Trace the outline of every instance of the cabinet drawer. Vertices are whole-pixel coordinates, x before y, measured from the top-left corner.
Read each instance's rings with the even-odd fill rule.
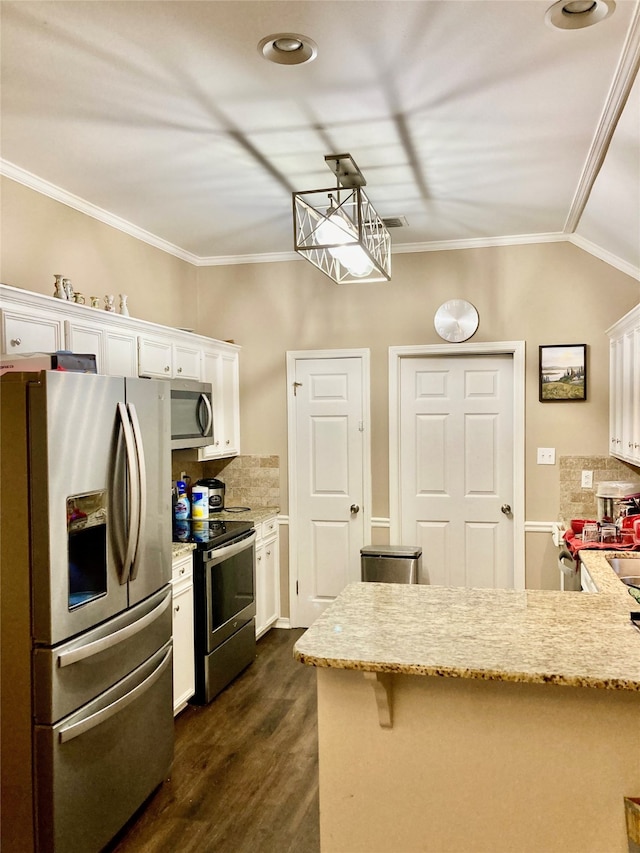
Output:
[[[193,572],[193,567],[192,556],[190,555],[173,561],[172,566],[172,584],[175,586],[178,582],[185,581],[192,582]]]
[[[278,523],[276,517],[272,518],[262,522],[262,538],[266,539],[277,532],[278,528]]]

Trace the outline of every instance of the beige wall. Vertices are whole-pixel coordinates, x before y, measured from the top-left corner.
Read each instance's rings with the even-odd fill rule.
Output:
[[[337,286],[305,262],[204,268],[199,271],[198,331],[205,334],[213,327],[243,346],[241,362],[243,453],[279,453],[286,487],[286,418],[285,351],[345,347],[370,347],[372,376],[373,516],[388,516],[388,346],[441,343],[433,327],[433,313],[442,302],[455,296],[473,301],[480,314],[480,327],[472,341],[525,340],[527,349],[526,402],[527,520],[551,520],[558,515],[559,487],[558,466],[537,466],[536,447],[555,447],[557,456],[608,452],[608,341],[604,330],[638,302],[640,289],[636,281],[566,242],[535,245],[414,254],[396,254],[393,258],[393,278],[390,284]],[[583,403],[539,403],[538,398],[538,345],[569,342],[588,343],[588,400]],[[283,488],[282,510],[288,510]]]
[[[2,259],[0,277],[5,284],[51,294],[54,273],[65,273],[84,294],[127,291],[132,315],[168,325],[192,327],[199,333],[241,344],[241,428],[243,453],[280,456],[282,512],[287,513],[287,432],[285,360],[287,350],[368,347],[371,351],[373,517],[388,517],[388,346],[441,343],[433,328],[433,312],[446,299],[465,298],[477,305],[481,323],[473,341],[525,340],[527,349],[526,432],[526,521],[551,521],[559,514],[559,466],[537,466],[536,447],[555,447],[557,456],[606,454],[608,450],[608,341],[604,330],[640,301],[639,282],[568,243],[559,243],[393,255],[393,280],[388,284],[337,286],[305,261],[197,268],[5,178],[2,184]],[[538,345],[571,342],[588,344],[588,400],[583,403],[538,403]],[[532,586],[558,586],[554,552],[541,534],[527,534],[527,583]]]
[[[5,284],[53,296],[54,274],[62,274],[71,279],[74,288],[86,296],[127,293],[129,309],[132,316],[170,326],[194,328],[197,268],[187,263],[80,212],[9,179],[1,178],[0,183],[0,281]]]

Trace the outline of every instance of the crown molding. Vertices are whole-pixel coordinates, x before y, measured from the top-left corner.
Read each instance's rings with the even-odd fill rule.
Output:
[[[596,244],[575,233],[568,236],[568,241],[576,246],[635,279],[640,281],[640,268],[628,263],[612,253],[607,251]]]
[[[0,157],[0,174],[154,247],[198,267],[221,266],[298,261],[303,260],[297,253],[291,252],[205,257],[198,256],[164,240],[124,219],[113,214],[39,177]],[[559,232],[484,238],[475,238],[423,243],[409,243],[392,245],[392,254],[432,252],[568,241],[636,279],[640,278],[640,270],[578,235]]]
[[[87,215],[137,239],[176,257],[195,265],[200,259],[195,255],[186,251],[127,221],[39,177],[4,159],[0,159],[0,174],[26,186],[69,207]]]
[[[612,138],[629,96],[640,66],[640,4],[637,4],[620,59],[582,172],[564,227],[565,232],[574,234],[586,206],[595,182],[607,154]]]
[[[496,237],[476,238],[436,241],[425,243],[409,243],[392,246],[392,254],[431,252],[504,246],[566,241],[567,235],[561,232],[552,232],[548,233],[515,235]]]

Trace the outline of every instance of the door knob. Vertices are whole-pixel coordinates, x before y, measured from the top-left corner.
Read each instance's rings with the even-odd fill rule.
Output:
[[[503,504],[501,507],[501,512],[506,515],[510,515],[512,510],[511,511],[511,506],[508,504]]]
[[[351,515],[355,515],[359,512],[360,508],[357,504],[352,504],[350,508]]]

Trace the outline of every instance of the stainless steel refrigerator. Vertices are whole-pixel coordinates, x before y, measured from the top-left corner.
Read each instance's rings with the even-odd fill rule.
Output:
[[[2,850],[82,852],[100,851],[166,777],[173,754],[171,603],[170,385],[161,381],[53,371],[7,374],[0,379],[1,552],[2,564],[1,619]]]

